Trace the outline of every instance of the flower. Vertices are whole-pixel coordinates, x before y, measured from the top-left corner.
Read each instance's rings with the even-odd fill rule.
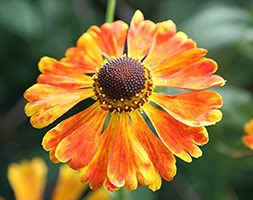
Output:
[[[10,164],[8,168],[8,178],[11,185],[14,191],[17,200],[25,200],[29,199],[36,200],[41,200],[43,199],[46,183],[47,167],[44,161],[40,158],[34,158],[30,161],[25,160],[20,163],[21,164],[15,163]],[[81,183],[79,174],[75,170],[71,169],[68,165],[61,165],[58,178],[51,200],[59,200],[63,199],[74,200],[80,199],[81,196],[85,190],[86,190],[87,186]],[[100,189],[99,191],[93,192],[87,196],[86,200],[93,200],[98,199],[105,200],[109,200],[111,199],[108,193],[104,189]]]
[[[249,120],[245,125],[244,128],[246,135],[245,134],[242,138],[243,142],[245,145],[246,146],[253,150],[253,119]]]
[[[76,47],[67,49],[65,57],[59,61],[48,57],[43,57],[39,63],[39,69],[41,73],[37,80],[38,83],[29,88],[23,95],[29,101],[25,107],[26,114],[31,117],[31,123],[36,129],[45,127],[53,122],[80,102],[88,98],[94,99],[94,103],[84,110],[64,120],[45,134],[42,143],[45,150],[50,152],[51,161],[67,163],[74,169],[80,169],[82,182],[89,183],[92,189],[97,189],[104,185],[107,190],[114,191],[123,186],[133,191],[140,185],[145,185],[154,190],[161,188],[161,178],[170,181],[176,175],[175,155],[187,162],[191,162],[193,157],[198,158],[203,154],[198,146],[206,144],[208,140],[208,134],[205,126],[212,125],[221,120],[222,114],[218,109],[222,106],[221,96],[215,92],[205,90],[224,85],[224,79],[217,75],[212,75],[217,69],[216,62],[204,56],[208,53],[205,49],[197,48],[195,42],[187,37],[185,33],[176,31],[176,25],[170,20],[155,24],[151,21],[145,20],[141,11],[137,10],[133,16],[129,29],[127,24],[122,21],[116,21],[112,23],[105,23],[101,27],[93,26],[79,38]],[[169,95],[157,92],[156,88],[177,88],[187,90],[187,92],[174,95]],[[151,124],[146,123],[145,118],[150,120]],[[109,120],[108,126],[105,119]]]

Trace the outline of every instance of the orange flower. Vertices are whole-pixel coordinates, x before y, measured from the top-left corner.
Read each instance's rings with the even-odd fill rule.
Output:
[[[8,167],[8,178],[13,189],[17,200],[29,200],[27,199],[36,200],[41,200],[43,199],[46,181],[47,167],[45,163],[41,158],[35,158],[31,161],[23,161],[19,164],[13,163]],[[56,186],[51,199],[54,200],[59,200],[63,199],[74,200],[80,199],[82,193],[86,190],[87,186],[80,182],[80,177],[77,172],[66,165],[62,165],[60,168],[59,174]],[[106,200],[110,200],[111,198],[105,190],[101,189],[99,191],[93,192],[84,199],[89,200],[93,200],[97,199]]]
[[[244,127],[244,128],[246,135],[244,135],[242,139],[245,145],[251,149],[253,150],[253,119],[252,119],[246,123]]]
[[[204,126],[213,125],[221,119],[222,113],[218,110],[222,105],[222,100],[220,95],[212,91],[204,91],[206,89],[224,85],[225,81],[220,76],[212,74],[217,70],[217,64],[213,60],[204,57],[208,51],[196,47],[196,43],[183,32],[177,32],[175,24],[170,20],[155,24],[151,21],[145,19],[140,11],[136,11],[133,17],[129,29],[127,24],[122,21],[116,21],[112,23],[105,23],[101,27],[93,26],[79,38],[76,46],[67,50],[64,58],[59,61],[48,57],[43,57],[39,63],[39,69],[42,73],[38,78],[38,83],[29,88],[24,95],[28,102],[25,108],[26,115],[31,117],[31,124],[37,128],[43,128],[50,124],[80,102],[88,98],[92,98],[96,101],[91,106],[77,114],[65,120],[46,133],[42,143],[45,150],[50,151],[50,157],[53,162],[66,162],[74,169],[81,169],[82,182],[89,183],[92,189],[100,188],[104,184],[107,190],[114,191],[123,186],[133,191],[140,185],[146,185],[153,190],[159,189],[161,185],[161,177],[167,180],[172,180],[176,173],[175,155],[187,162],[191,162],[193,157],[198,158],[203,154],[198,146],[207,143],[208,135]],[[157,87],[186,89],[188,92],[172,95],[155,92]],[[148,125],[145,121],[146,115],[152,123]],[[105,128],[105,121],[110,118],[109,123]],[[152,131],[156,131],[157,135]]]

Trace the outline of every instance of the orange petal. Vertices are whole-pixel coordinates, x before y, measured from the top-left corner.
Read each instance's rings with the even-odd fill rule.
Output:
[[[28,88],[24,94],[24,97],[29,101],[25,107],[25,112],[27,116],[31,116],[31,124],[36,128],[42,128],[50,124],[69,110],[74,106],[81,101],[94,95],[93,89],[81,89],[77,90],[77,89],[72,90],[54,86],[46,84],[34,84],[32,87]]]
[[[246,146],[253,150],[253,134],[247,134],[249,135],[244,135],[242,139],[244,144],[246,145],[244,146]]]
[[[247,135],[243,136],[242,141],[243,139],[244,144],[248,147],[253,150],[253,119],[249,120],[246,124],[245,122],[244,129],[244,130]]]
[[[148,65],[151,69],[166,65],[167,62],[174,56],[180,53],[189,49],[195,48],[196,46],[195,42],[190,39],[188,39],[188,37],[185,33],[181,32],[176,33],[176,27],[174,23],[170,20],[164,22],[160,24],[158,29],[154,37],[154,39],[150,50],[145,60],[144,59],[144,63]]]
[[[92,78],[81,73],[79,73],[65,66],[60,62],[52,58],[47,57],[43,57],[40,61],[39,64],[39,68],[42,73],[38,78],[38,83],[48,84],[65,88],[80,88],[91,87],[93,82]]]
[[[128,113],[123,113],[119,114],[114,112],[112,117],[114,117],[118,120],[118,127],[114,130],[116,135],[114,145],[110,156],[107,170],[107,174],[109,179],[111,183],[117,187],[125,186],[127,189],[134,190],[138,187],[139,183],[142,185],[147,185],[150,189],[155,190],[159,189],[161,185],[161,178],[155,169],[152,163],[145,150],[137,139],[132,132]]]
[[[99,140],[102,129],[107,113],[103,110],[101,110],[98,102],[81,112],[65,120],[49,131],[47,133],[43,139],[42,144],[45,150],[50,151],[55,151],[55,157],[61,162],[67,162],[73,169],[78,169],[88,164],[93,157],[97,150]]]
[[[155,167],[162,177],[166,180],[172,180],[176,173],[176,160],[174,156],[167,147],[163,144],[161,140],[153,134],[142,117],[139,113],[140,112],[135,112],[131,114],[133,131],[140,142],[143,146],[145,150],[148,154]]]
[[[57,181],[56,186],[53,192],[52,199],[53,200],[59,200],[66,199],[73,200],[80,199],[81,195],[83,194],[87,187],[87,185],[82,184],[80,180],[80,176],[78,172],[72,169],[67,165],[63,165],[60,167],[59,174]]]
[[[151,96],[151,100],[153,101],[164,109],[173,117],[179,121],[189,126],[206,126],[214,124],[219,121],[220,121],[222,117],[222,113],[218,110],[216,110],[222,106],[222,98],[218,93],[210,91],[201,91],[197,92],[184,93],[176,95],[170,96],[162,94],[154,93]]]
[[[86,183],[90,182],[90,187],[95,190],[101,187],[105,180],[107,176],[107,170],[108,162],[113,146],[115,138],[115,131],[117,128],[119,123],[115,117],[112,117],[110,120],[108,125],[106,129],[102,135],[100,140],[98,149],[95,155],[89,164],[80,170],[82,176],[81,180]],[[113,188],[116,186],[112,187]]]
[[[146,56],[151,46],[153,37],[157,28],[156,24],[151,21],[147,20],[144,21],[144,17],[141,11],[137,10],[134,15],[132,19],[127,38],[128,50],[128,56],[139,60]]]
[[[111,183],[108,177],[106,177],[104,184],[105,189],[111,192],[117,191],[119,188],[120,187],[117,187]]]
[[[8,170],[8,178],[14,192],[16,198],[14,199],[21,200],[31,199],[38,200],[42,200],[45,188],[46,183],[47,167],[45,163],[42,159],[38,158],[33,158],[33,160],[31,161],[23,161],[19,164],[13,163],[9,165]]]
[[[128,29],[128,25],[125,22],[121,21],[116,21],[112,23],[107,23],[103,24],[100,28],[96,26],[92,26],[88,31],[88,32],[93,38],[96,42],[100,49],[101,53],[105,56],[109,58],[112,57],[118,57],[122,55],[123,54],[126,37]]]
[[[195,62],[196,56],[193,61],[190,57],[188,61],[184,60],[180,63],[172,63],[163,69],[159,71],[154,72],[156,78],[154,79],[155,85],[165,87],[170,87],[187,89],[196,90],[200,90],[224,85],[225,83],[224,79],[217,75],[212,75],[217,69],[217,65],[215,61],[207,58],[203,58],[197,62]],[[178,70],[179,67],[182,67],[182,69],[178,71],[174,71],[174,75],[171,71],[174,68]],[[189,64],[189,60],[196,63]]]
[[[192,160],[191,156],[198,158],[202,155],[202,152],[197,145],[202,145],[208,143],[208,133],[204,127],[191,127],[181,123],[172,117],[167,113],[152,106],[147,102],[143,107],[145,112],[148,116],[157,132],[157,133],[163,142],[175,155],[179,157],[183,160],[187,162],[191,162]]]
[[[165,77],[164,71],[166,71],[166,75],[168,76],[174,74],[179,71],[188,66],[198,61],[204,56],[206,55],[207,51],[208,50],[198,48],[195,48],[184,51],[172,57],[165,62],[158,66],[152,69],[152,74],[153,74],[155,78],[164,77]]]
[[[93,39],[89,33],[84,33],[79,39],[77,43],[77,47],[69,48],[66,52],[65,58],[62,59],[61,62],[78,72],[85,73],[94,73],[96,72],[96,68],[100,67],[103,63],[103,59],[101,55],[98,47]]]

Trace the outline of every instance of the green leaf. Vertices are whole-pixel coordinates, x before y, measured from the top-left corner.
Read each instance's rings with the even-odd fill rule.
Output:
[[[42,19],[40,18],[39,13],[36,7],[26,0],[9,0],[11,1],[7,1],[0,3],[0,24],[7,29],[8,29],[18,35],[25,38],[34,37],[38,37],[42,35],[43,33]]]

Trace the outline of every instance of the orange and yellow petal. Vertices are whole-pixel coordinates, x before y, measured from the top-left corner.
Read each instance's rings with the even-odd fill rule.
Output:
[[[128,25],[124,22],[119,20],[112,23],[106,23],[101,26],[102,27],[92,26],[88,31],[88,32],[97,44],[103,56],[110,58],[113,57],[118,57],[122,55],[124,50],[125,43],[128,29]]]
[[[47,167],[43,160],[39,158],[34,158],[33,160],[29,161],[23,161],[19,164],[15,163],[10,164],[8,168],[8,178],[14,192],[16,200],[28,200],[26,199],[40,200],[44,199],[43,196],[45,188],[47,171]]]
[[[151,69],[159,68],[162,66],[166,65],[171,58],[185,51],[196,47],[196,46],[195,42],[188,38],[188,37],[185,33],[181,32],[176,32],[176,25],[170,20],[169,20],[159,24],[159,26],[154,38],[151,48],[147,56],[144,61],[144,63],[148,65]]]
[[[171,152],[162,142],[149,128],[145,121],[139,112],[138,111],[131,114],[133,132],[136,136],[148,154],[152,162],[156,169],[163,178],[164,179],[170,181],[172,180],[176,173],[176,160],[174,156]]]
[[[252,119],[246,123],[244,127],[244,130],[246,134],[242,139],[245,145],[251,149],[253,150],[253,119]]]
[[[40,60],[39,65],[39,70],[43,73],[38,77],[37,82],[41,84],[49,84],[55,86],[66,88],[74,89],[81,88],[91,87],[94,81],[91,77],[75,71],[72,69],[68,67],[64,66],[64,64],[52,58],[46,57],[44,57]]]
[[[133,133],[132,133],[129,116],[127,113],[121,113],[120,115],[117,113],[112,113],[112,120],[118,120],[118,127],[114,130],[114,134],[116,134],[114,143],[111,154],[109,160],[107,171],[108,178],[112,184],[117,187],[121,187],[125,186],[128,190],[135,190],[139,184],[148,186],[152,190],[154,191],[160,188],[161,184],[161,178],[159,174],[155,169],[147,153]]]
[[[103,59],[99,49],[97,45],[92,37],[89,33],[84,33],[79,39],[77,43],[77,47],[73,47],[68,49],[65,54],[65,58],[61,59],[61,63],[62,62],[69,67],[75,71],[81,73],[95,73],[97,68],[99,68],[103,63]]]
[[[144,20],[144,17],[141,11],[137,10],[132,18],[132,19],[128,33],[127,38],[127,46],[128,56],[135,59],[140,60],[144,58],[147,54],[151,46],[153,38],[157,28],[156,24],[149,20]]]
[[[178,61],[169,63],[169,65],[158,71],[155,71],[154,74],[156,77],[154,81],[156,86],[176,88],[179,88],[195,90],[200,90],[224,85],[225,83],[224,79],[217,75],[212,75],[217,69],[217,65],[215,61],[207,58],[203,58],[196,62],[196,58],[200,58],[198,56],[191,59],[187,60],[183,60],[179,64]],[[178,68],[179,72],[174,70]]]
[[[202,126],[206,126],[214,124],[219,121],[220,121],[222,117],[222,113],[218,110],[222,105],[222,100],[221,96],[217,93],[212,91],[200,91],[196,92],[192,92],[173,95],[169,95],[154,93],[150,96],[151,100],[160,106],[164,109],[173,117],[179,121],[189,126],[195,126],[193,127]]]
[[[61,199],[75,200],[80,199],[80,198],[86,189],[88,187],[80,181],[80,177],[79,172],[72,169],[67,165],[63,165],[60,167],[59,174],[52,196],[52,200],[63,200]]]
[[[98,102],[81,112],[65,120],[59,124],[54,128],[47,132],[43,139],[42,144],[45,150],[50,151],[54,154],[49,157],[65,163],[66,161],[72,168],[77,169],[81,168],[88,164],[95,154],[97,150],[100,137],[104,123],[107,113],[99,107],[99,103]]]
[[[151,70],[154,77],[154,79],[159,79],[159,77],[160,77],[164,78],[176,73],[177,72],[190,65],[196,62],[201,60],[202,57],[206,55],[207,51],[204,49],[198,48],[195,48],[184,51],[172,57],[165,62],[159,65]]]
[[[93,89],[71,89],[59,87],[47,84],[35,84],[25,91],[24,95],[25,99],[29,101],[25,107],[25,112],[27,116],[32,116],[30,121],[32,125],[36,128],[42,128],[50,124],[69,110],[74,106],[81,101],[94,95]]]
[[[108,193],[105,189],[101,188],[101,189],[88,193],[87,197],[84,198],[84,200],[111,200],[113,199],[109,193],[109,191]]]
[[[174,118],[164,111],[158,109],[151,105],[147,103],[143,107],[145,112],[151,121],[157,133],[162,141],[166,146],[171,151],[177,156],[183,160],[187,162],[191,162],[192,160],[191,156],[197,158],[201,156],[202,152],[198,146],[199,145],[205,145],[208,141],[208,135],[207,130],[203,127],[191,127],[184,124]]]
[[[119,123],[115,117],[112,117],[106,129],[103,133],[100,139],[98,149],[95,155],[89,164],[80,170],[82,178],[81,177],[82,182],[87,183],[89,183],[91,188],[95,190],[100,188],[105,182],[105,181],[107,177],[107,171],[108,161],[113,147],[116,134],[115,133],[119,125]],[[114,186],[109,182],[106,185],[110,184],[109,191],[114,191],[118,189],[118,188]]]

